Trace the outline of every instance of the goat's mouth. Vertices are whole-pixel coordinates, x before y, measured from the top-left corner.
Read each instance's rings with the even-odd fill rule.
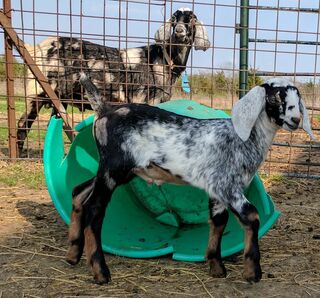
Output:
[[[184,43],[188,41],[187,35],[184,33],[176,33],[175,36],[175,40],[178,42],[182,42]]]
[[[284,123],[288,129],[288,130],[292,131],[298,129],[299,125],[297,124],[291,124],[285,121]]]

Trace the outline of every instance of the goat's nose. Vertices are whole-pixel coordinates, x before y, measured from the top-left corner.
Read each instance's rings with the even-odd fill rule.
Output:
[[[183,33],[184,31],[184,29],[180,26],[175,28],[177,29],[176,30],[175,29],[176,33]]]
[[[297,125],[299,125],[300,121],[300,118],[298,117],[293,117],[292,116],[291,121]]]

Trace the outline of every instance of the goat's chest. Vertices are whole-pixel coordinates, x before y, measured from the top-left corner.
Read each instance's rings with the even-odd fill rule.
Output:
[[[152,67],[153,68],[154,78],[156,86],[162,87],[163,88],[168,87],[169,84],[170,68],[168,65],[164,65],[162,61],[156,61]]]

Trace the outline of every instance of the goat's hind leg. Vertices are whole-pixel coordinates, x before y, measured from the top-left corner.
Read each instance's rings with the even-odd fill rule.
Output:
[[[89,199],[92,194],[93,189],[94,185],[94,178],[93,178],[77,186],[73,189],[72,198],[72,207],[71,220],[69,230],[69,248],[67,252],[66,257],[67,262],[73,265],[77,264],[79,262],[83,252],[84,244],[84,222],[85,216],[83,204]]]
[[[214,277],[226,277],[226,270],[221,258],[221,243],[223,232],[227,224],[229,216],[228,212],[224,205],[215,199],[210,198],[209,201],[209,240],[208,247],[206,255],[206,258],[209,264],[210,268],[210,275]]]
[[[93,273],[95,281],[100,284],[107,283],[111,280],[110,272],[106,264],[102,250],[101,235],[102,226],[106,208],[111,198],[114,188],[115,190],[116,185],[115,181],[106,174],[104,176],[99,178],[99,175],[95,178],[92,196],[85,205],[85,216],[84,231],[85,243],[84,247],[87,259],[87,262]]]
[[[250,282],[257,282],[261,280],[262,274],[260,263],[260,254],[258,240],[258,234],[260,222],[259,221],[259,216],[256,208],[247,200],[243,194],[239,194],[239,195],[230,205],[231,209],[239,219],[245,230],[245,237],[244,260],[244,270],[243,275],[246,280]]]

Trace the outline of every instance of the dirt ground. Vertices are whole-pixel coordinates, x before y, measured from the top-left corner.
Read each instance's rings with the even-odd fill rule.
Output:
[[[39,190],[24,186],[9,186],[4,183],[0,184],[0,298],[15,297],[190,297],[320,297],[320,180],[291,179],[280,177],[265,178],[265,185],[282,215],[275,226],[260,240],[262,261],[263,277],[259,284],[249,284],[242,279],[242,255],[236,255],[226,260],[228,275],[226,279],[213,279],[208,274],[208,269],[206,263],[187,263],[172,261],[170,256],[146,260],[132,259],[110,255],[105,255],[112,274],[112,283],[102,286],[95,284],[83,258],[77,266],[73,267],[67,264],[64,259],[67,243],[67,227],[62,221],[56,211],[45,188]]]

